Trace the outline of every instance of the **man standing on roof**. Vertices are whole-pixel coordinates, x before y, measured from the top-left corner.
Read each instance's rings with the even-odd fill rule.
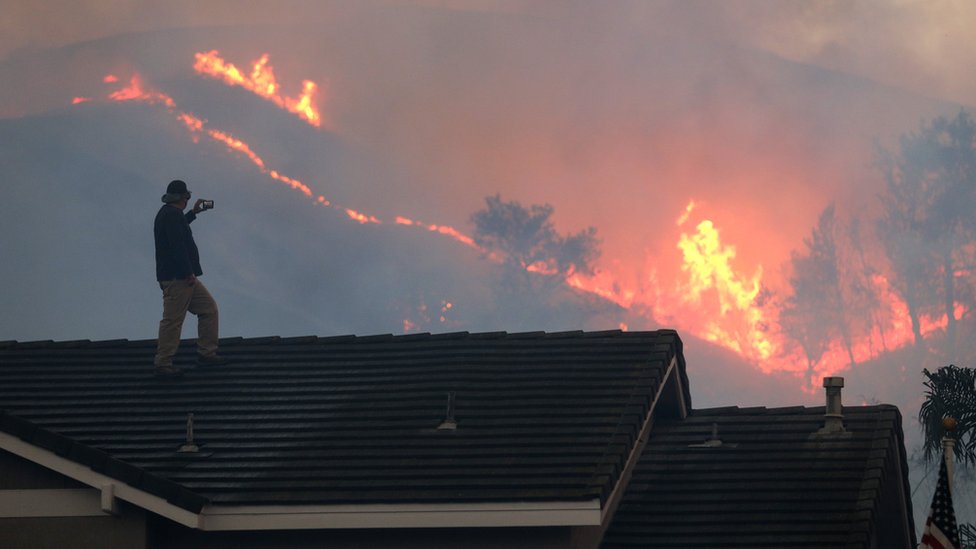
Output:
[[[218,309],[215,301],[198,277],[202,275],[198,251],[189,224],[194,221],[199,213],[212,207],[212,203],[198,198],[190,212],[183,213],[191,197],[184,181],[176,180],[170,182],[162,199],[164,203],[155,217],[154,231],[157,280],[163,292],[163,316],[160,322],[157,351],[154,361],[156,376],[179,376],[184,372],[173,365],[173,358],[179,346],[183,322],[188,311],[198,317],[198,365],[217,365],[226,363],[225,359],[217,355],[218,341]]]

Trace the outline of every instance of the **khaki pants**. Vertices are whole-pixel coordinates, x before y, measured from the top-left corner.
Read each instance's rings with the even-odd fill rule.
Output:
[[[198,278],[193,286],[186,280],[178,280],[164,281],[159,283],[163,293],[163,317],[160,321],[157,352],[154,362],[156,367],[171,366],[175,354],[179,346],[183,322],[188,311],[198,317],[198,353],[203,356],[210,356],[216,353],[218,346],[218,311],[216,303],[201,281]]]

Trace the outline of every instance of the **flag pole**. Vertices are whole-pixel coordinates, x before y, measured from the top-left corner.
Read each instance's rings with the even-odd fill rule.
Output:
[[[950,494],[954,491],[952,489],[954,473],[954,450],[955,444],[954,433],[957,423],[955,419],[951,417],[947,417],[943,419],[944,435],[942,439],[943,455],[946,465],[948,481],[948,486]]]

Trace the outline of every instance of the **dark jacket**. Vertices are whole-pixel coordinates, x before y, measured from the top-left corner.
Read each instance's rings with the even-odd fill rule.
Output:
[[[196,219],[196,214],[190,211],[185,214],[178,208],[168,205],[163,205],[155,217],[154,231],[157,281],[163,281],[189,278],[191,274],[198,276],[202,275],[198,249],[194,241],[189,223]]]

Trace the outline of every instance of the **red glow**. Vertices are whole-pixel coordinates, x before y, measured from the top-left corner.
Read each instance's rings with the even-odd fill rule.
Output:
[[[86,97],[74,97],[72,100],[72,104],[75,105],[87,102],[89,102],[93,99]]]

